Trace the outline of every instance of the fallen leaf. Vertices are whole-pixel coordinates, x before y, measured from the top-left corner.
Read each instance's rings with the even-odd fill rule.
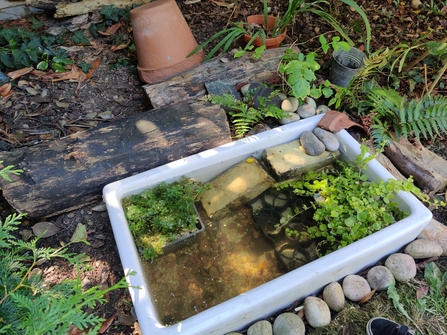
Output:
[[[38,92],[33,88],[32,87],[28,87],[24,89],[30,94],[33,95],[37,95],[40,93]]]
[[[86,75],[86,79],[90,79],[92,77],[95,70],[98,69],[101,63],[101,58],[97,58],[97,59],[93,61],[90,65],[92,66],[88,71]]]
[[[7,73],[7,74],[10,78],[14,80],[20,77],[33,71],[35,69],[31,67],[29,68],[24,68]]]
[[[99,31],[97,32],[100,34],[106,36],[114,35],[122,25],[120,22],[117,23],[109,27],[105,32]]]
[[[2,98],[8,96],[9,92],[10,94],[11,88],[11,83],[7,83],[0,86],[0,94]]]
[[[183,3],[186,5],[188,5],[201,2],[201,0],[188,0]]]
[[[115,45],[110,48],[110,51],[114,52],[120,50],[124,49],[130,44],[128,43],[124,44],[122,44],[115,46]]]
[[[98,331],[99,334],[102,334],[107,331],[108,328],[110,327],[114,320],[116,316],[117,315],[114,315],[108,319],[104,321],[102,325]]]
[[[367,302],[372,298],[376,291],[376,289],[373,290],[369,293],[362,297],[362,298],[359,302],[359,304],[363,304]]]
[[[423,298],[428,295],[429,287],[427,286],[423,286],[419,288],[416,293],[416,296],[418,300]]]
[[[222,1],[212,0],[211,0],[212,2],[213,3],[218,6],[223,7],[231,8],[234,7],[234,3],[227,3]]]
[[[67,108],[69,107],[69,103],[56,100],[54,101],[57,106],[61,108]]]
[[[87,240],[87,233],[85,225],[79,222],[71,238],[70,239],[71,242],[86,242]]]

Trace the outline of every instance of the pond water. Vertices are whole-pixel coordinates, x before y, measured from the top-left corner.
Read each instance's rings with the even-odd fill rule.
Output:
[[[248,205],[236,211],[232,211],[219,220],[209,218],[199,203],[197,208],[205,226],[205,231],[197,235],[194,241],[172,252],[149,261],[142,261],[152,296],[160,318],[165,325],[172,325],[211,307],[244,293],[316,258],[315,243],[305,243],[286,237],[285,226],[276,229],[274,225],[279,223],[278,215],[291,209],[283,202],[284,195],[273,195],[275,190],[269,190]],[[296,229],[304,229],[303,225],[312,213],[309,213],[293,220],[286,226]]]

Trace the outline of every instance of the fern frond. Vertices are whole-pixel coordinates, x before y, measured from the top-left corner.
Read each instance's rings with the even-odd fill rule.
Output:
[[[370,133],[376,148],[380,147],[384,142],[387,146],[391,140],[392,140],[388,132],[388,126],[386,122],[383,125],[379,120],[376,124],[372,125],[370,129]]]

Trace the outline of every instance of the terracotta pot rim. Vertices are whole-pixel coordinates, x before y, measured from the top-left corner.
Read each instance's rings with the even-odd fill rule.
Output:
[[[265,46],[268,48],[274,48],[279,47],[280,43],[284,40],[287,32],[287,27],[285,27],[283,32],[279,35],[274,37],[268,38],[265,39]],[[250,23],[248,19],[254,19],[252,23],[257,23],[262,24],[264,21],[264,15],[260,14],[256,14],[258,15],[253,15],[247,16],[246,21]],[[256,38],[252,41],[252,45],[256,46],[256,47],[264,45],[261,38]],[[243,35],[243,40],[246,44],[247,43],[251,40],[251,35],[245,34],[247,35]],[[273,18],[273,20],[277,20],[275,16],[269,15],[268,17],[270,22]],[[270,23],[268,27],[271,27]]]

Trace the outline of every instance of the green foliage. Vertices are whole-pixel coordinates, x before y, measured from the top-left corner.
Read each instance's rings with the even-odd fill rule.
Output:
[[[119,288],[126,288],[127,284],[124,278],[116,284],[105,290],[95,287],[83,292],[80,276],[73,280],[66,280],[54,285],[48,285],[37,267],[40,262],[60,258],[67,260],[79,270],[84,266],[83,255],[68,253],[68,245],[82,241],[78,238],[83,234],[78,235],[75,239],[59,249],[37,247],[39,237],[29,242],[25,242],[15,237],[21,219],[25,214],[14,214],[7,217],[0,225],[0,334],[14,335],[19,334],[67,334],[72,324],[89,334],[97,334],[104,319],[86,311],[87,308],[94,308],[107,301],[104,297],[106,293]],[[13,170],[11,165],[0,171],[0,176],[10,181],[8,173],[18,174],[21,170]]]
[[[229,94],[225,94],[222,96],[211,96],[211,103],[218,104],[225,106],[229,111],[228,113],[231,117],[231,122],[235,128],[236,138],[240,138],[244,136],[244,134],[251,130],[253,126],[262,120],[266,117],[272,117],[278,119],[284,118],[284,111],[274,105],[268,103],[278,92],[274,92],[267,99],[260,97],[258,98],[260,103],[259,107],[254,108],[254,103],[252,95],[248,94],[248,96],[244,97],[242,101],[235,98]]]
[[[328,252],[339,249],[386,227],[395,222],[404,218],[407,214],[400,210],[397,203],[393,200],[397,191],[407,191],[417,194],[423,201],[430,203],[429,198],[413,185],[411,177],[406,181],[391,179],[385,181],[381,180],[377,182],[369,181],[366,175],[361,172],[367,168],[366,164],[376,156],[367,155],[369,149],[361,144],[361,153],[353,163],[338,162],[339,168],[317,172],[311,171],[297,181],[288,181],[277,184],[277,189],[292,188],[296,195],[316,197],[311,206],[315,209],[313,218],[318,224],[307,229],[307,234],[311,239],[318,238],[324,238],[324,248],[328,247]],[[435,201],[434,206],[440,203]]]
[[[103,6],[100,12],[100,14],[102,14],[104,21],[108,27],[122,20],[123,21],[127,23],[131,22],[130,21],[130,10],[137,7],[141,5],[142,4],[134,4],[131,6],[127,6],[127,5],[123,8],[119,8],[114,5],[107,5]]]
[[[382,135],[387,133],[388,127],[394,129],[398,138],[402,137],[407,138],[410,134],[418,138],[422,136],[427,139],[442,135],[447,132],[447,98],[443,96],[425,96],[417,100],[408,100],[406,96],[402,97],[394,89],[382,89],[377,86],[373,86],[369,91],[368,98],[371,103],[371,108],[370,112],[377,113],[373,120],[374,124],[372,131],[372,135],[376,142],[383,141]]]
[[[75,31],[72,37],[72,40],[74,44],[79,45],[90,45],[90,41],[86,38],[83,32],[83,30],[78,30],[76,31]]]
[[[48,69],[50,63],[51,65],[51,69],[56,72],[65,72],[65,66],[73,63],[74,62],[70,59],[57,56],[53,56],[51,60],[50,57],[48,53],[43,53],[41,57],[43,58],[43,60],[37,64],[36,68],[43,71]]]
[[[36,63],[42,53],[44,48],[40,39],[35,35],[22,28],[14,27],[0,30],[0,69],[30,67],[32,63]]]
[[[288,49],[282,58],[279,69],[279,72],[285,75],[287,83],[288,83],[291,89],[291,94],[302,102],[307,97],[318,98],[322,96],[328,98],[334,93],[330,86],[330,82],[326,80],[323,84],[317,86],[314,83],[317,78],[316,77],[315,72],[321,68],[317,60],[317,55],[315,52],[311,52],[306,55],[302,53],[297,53],[290,49]]]
[[[427,281],[429,285],[429,294],[421,299],[417,299],[421,309],[432,314],[447,315],[447,271],[443,273],[439,268],[434,262],[431,262],[425,266],[424,277]]]
[[[132,195],[122,200],[122,202],[129,228],[135,238],[136,243],[142,250],[143,256],[147,259],[151,258],[163,253],[163,247],[168,243],[177,239],[181,236],[195,230],[198,217],[194,207],[194,203],[198,195],[204,191],[205,187],[199,182],[182,176],[182,178],[169,184],[163,182],[154,187],[136,195]]]

